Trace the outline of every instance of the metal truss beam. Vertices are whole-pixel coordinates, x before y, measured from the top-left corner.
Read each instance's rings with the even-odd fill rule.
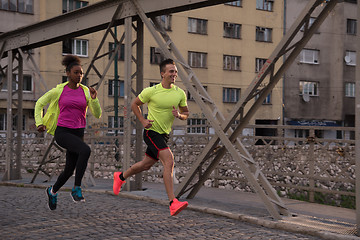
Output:
[[[32,72],[38,76],[39,77],[34,79],[40,84],[38,85],[43,87],[43,89],[39,89],[37,90],[41,92],[39,93],[45,93],[48,89],[48,87],[44,79],[41,74],[40,70],[31,53],[30,52],[24,53],[19,47],[18,51],[21,56],[25,60],[24,62],[28,68],[32,70]]]
[[[156,19],[153,19],[153,23],[148,19],[138,2],[134,0],[133,3],[136,7],[139,15],[141,19],[147,27],[166,57],[170,57],[176,60],[180,65],[178,68],[179,75],[187,89],[188,89],[214,129],[218,137],[214,137],[216,144],[220,140],[232,156],[235,161],[239,164],[248,180],[255,190],[260,196],[269,212],[275,219],[281,219],[280,214],[289,215],[289,213],[279,197],[276,194],[276,193],[269,183],[265,188],[268,192],[266,193],[260,184],[258,183],[257,178],[262,173],[257,165],[251,166],[256,169],[256,174],[252,173],[248,166],[244,161],[241,154],[236,147],[238,146],[242,147],[240,152],[248,153],[246,150],[240,143],[235,147],[228,137],[226,132],[221,127],[226,119],[217,108],[214,102],[199,81],[176,47],[174,43],[167,34],[165,30],[159,24]],[[192,166],[198,170],[199,166]],[[204,154],[208,156],[210,151]],[[250,154],[247,158],[251,158]],[[170,47],[171,53],[169,50]]]
[[[240,151],[245,154],[241,157],[247,162],[242,163],[238,159],[234,159],[240,164],[245,176],[249,179],[245,171],[250,171],[253,178],[266,192],[257,191],[255,186],[255,191],[261,195],[264,193],[268,194],[269,200],[274,203],[279,199],[275,192],[251,157],[237,139],[237,137],[245,127],[261,105],[263,101],[275,86],[280,79],[285,70],[289,67],[320,25],[339,1],[328,1],[325,5],[324,1],[314,0],[309,2],[307,6],[300,15],[268,60],[259,73],[252,82],[227,119],[221,126],[226,131],[231,130],[230,126],[236,118],[240,115],[240,123],[229,136],[230,141],[238,145]],[[182,182],[176,193],[179,196],[190,190],[189,198],[194,197],[197,192],[224,155],[229,149],[219,136],[215,136],[204,149],[196,164],[194,164],[188,174]],[[302,38],[293,46],[289,46],[299,32],[300,28],[309,20],[309,18],[322,3],[324,7],[310,28],[306,29]],[[220,140],[224,143],[222,147],[214,153],[215,158],[211,160],[204,172],[202,172],[202,165],[208,161],[214,150]],[[291,51],[284,63],[280,63],[276,71],[274,66],[280,58]],[[191,185],[197,173],[199,175],[199,179],[195,184]],[[252,105],[248,102],[257,95],[259,96]],[[249,110],[245,113],[245,105],[250,104]],[[277,214],[272,214],[275,219]],[[268,77],[268,83],[264,80]],[[266,204],[267,200],[262,197]]]
[[[132,52],[132,21],[131,17],[125,18],[125,66],[124,77],[125,75],[124,84],[124,160],[123,158],[124,169],[130,168],[131,148],[131,117],[130,119],[131,111],[131,98],[132,94],[131,92],[132,86],[132,57],[133,59]],[[128,191],[130,191],[130,181],[123,187]]]
[[[7,86],[7,91],[8,95],[7,102],[6,135],[6,160],[5,173],[2,180],[21,179],[21,164],[22,142],[22,136],[23,120],[22,122],[23,108],[22,104],[23,102],[23,58],[19,51],[13,50],[8,51],[8,61],[6,74]],[[15,131],[12,130],[14,126],[16,131],[16,137],[15,135]],[[14,81],[16,86],[13,90],[13,85]],[[18,76],[16,81],[15,77],[16,73]],[[17,61],[17,65],[13,64]],[[16,109],[16,113],[12,111]],[[15,123],[15,126],[12,124]]]
[[[40,47],[61,41],[66,37],[72,38],[106,29],[111,21],[111,17],[115,14],[118,4],[124,4],[127,11],[120,12],[116,17],[116,25],[123,24],[125,18],[138,16],[131,6],[131,0],[106,0],[88,6],[44,21],[1,34],[0,37],[0,46],[4,46],[3,53],[17,48],[30,49]],[[210,1],[206,0],[150,0],[140,0],[140,3],[146,14],[150,16],[155,16],[163,14],[168,14],[183,11],[229,2],[228,0],[214,0]]]
[[[98,90],[108,71],[115,58],[116,54],[114,53],[118,53],[122,42],[124,38],[124,34],[121,38],[119,42],[117,38],[111,28],[115,26],[115,23],[117,19],[117,15],[124,10],[123,9],[123,5],[122,3],[117,6],[115,11],[109,23],[101,41],[91,61],[89,66],[86,71],[84,75],[85,80],[86,79],[92,69],[95,71],[98,76],[100,80],[97,83],[90,85],[95,87]],[[116,48],[111,51],[108,51],[104,54],[100,56],[100,52],[104,45],[105,41],[109,34],[111,35],[113,39],[116,44]],[[108,63],[103,72],[103,74],[100,74],[95,65],[95,61],[96,61],[104,57],[110,55],[108,54],[112,54]]]
[[[360,94],[359,96],[360,90],[360,65],[359,63],[360,55],[360,7],[358,0],[357,11],[357,34],[356,38],[357,44],[357,56],[358,62],[356,65],[356,80],[355,84],[356,90],[355,89],[356,94],[355,105],[355,135],[355,155],[356,153],[355,172],[356,176],[360,176]],[[356,202],[356,216],[357,232],[357,236],[360,236],[360,190],[359,192],[360,186],[360,177],[356,177],[356,196],[355,194]]]

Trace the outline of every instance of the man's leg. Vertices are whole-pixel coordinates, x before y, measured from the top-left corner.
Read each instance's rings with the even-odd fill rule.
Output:
[[[150,157],[146,155],[145,155],[142,161],[138,162],[133,165],[128,169],[124,172],[123,171],[123,176],[125,179],[135,174],[139,173],[143,171],[149,170],[156,162],[155,160]]]
[[[165,187],[170,203],[170,213],[173,217],[179,213],[188,206],[188,202],[187,201],[181,202],[176,199],[174,194],[173,179],[174,158],[172,153],[170,149],[168,147],[167,149],[161,150],[159,153],[159,158],[163,165],[163,178]]]
[[[159,153],[159,158],[163,166],[163,179],[165,187],[169,200],[170,201],[172,201],[175,197],[174,193],[173,180],[174,156],[169,148],[167,149],[161,150]]]
[[[115,195],[118,195],[120,191],[122,186],[125,182],[125,179],[133,175],[149,169],[156,163],[156,161],[150,157],[146,155],[145,156],[142,161],[138,162],[133,165],[123,173],[119,172],[115,172],[114,174],[113,191]]]

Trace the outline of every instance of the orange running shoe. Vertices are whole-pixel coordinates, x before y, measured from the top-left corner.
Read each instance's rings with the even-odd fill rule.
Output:
[[[113,189],[113,193],[116,195],[118,195],[120,191],[123,184],[127,182],[126,181],[122,181],[119,177],[121,173],[122,172],[115,172],[114,174]]]
[[[176,215],[179,213],[188,206],[188,202],[187,201],[183,202],[178,201],[178,199],[174,198],[172,203],[169,208],[170,208],[170,210],[171,216],[175,216]]]

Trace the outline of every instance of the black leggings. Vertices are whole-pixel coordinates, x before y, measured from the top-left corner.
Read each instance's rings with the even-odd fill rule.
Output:
[[[81,186],[81,182],[86,170],[88,161],[91,151],[90,147],[83,141],[84,133],[84,129],[73,129],[62,127],[57,126],[55,133],[55,139],[58,145],[66,149],[66,162],[64,171],[60,174],[56,182],[53,187],[53,192],[57,192],[67,181],[73,174],[76,167],[75,180],[75,186]]]

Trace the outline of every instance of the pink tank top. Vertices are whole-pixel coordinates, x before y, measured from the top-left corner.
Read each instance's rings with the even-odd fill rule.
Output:
[[[71,129],[82,128],[86,128],[86,110],[87,104],[85,95],[84,90],[80,87],[74,90],[70,88],[66,85],[59,99],[59,104],[60,112],[57,125],[62,127],[73,128]]]

